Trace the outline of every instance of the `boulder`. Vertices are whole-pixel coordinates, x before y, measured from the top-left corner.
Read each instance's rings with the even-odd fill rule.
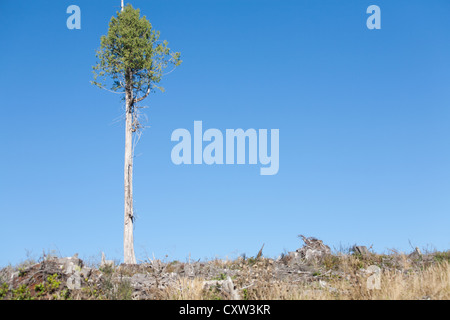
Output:
[[[81,289],[81,279],[82,281],[81,275],[79,271],[77,271],[74,273],[67,279],[66,284],[67,288],[71,290],[77,290]]]
[[[61,258],[56,258],[54,261],[63,272],[64,273],[69,275],[72,274],[77,271],[80,272],[83,267],[83,262],[82,260],[78,258],[78,254],[75,254],[75,255],[71,257]]]

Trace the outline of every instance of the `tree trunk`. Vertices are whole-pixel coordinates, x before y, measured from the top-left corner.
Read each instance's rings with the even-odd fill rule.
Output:
[[[125,138],[125,154],[124,177],[124,200],[125,204],[124,209],[124,264],[136,264],[136,260],[134,250],[133,227],[134,222],[133,201],[133,186],[132,182],[133,174],[133,165],[132,142],[133,130],[132,123],[133,101],[133,95],[131,85],[131,77],[127,77],[126,84],[126,115]]]

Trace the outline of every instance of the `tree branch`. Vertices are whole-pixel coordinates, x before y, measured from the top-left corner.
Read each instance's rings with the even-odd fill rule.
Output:
[[[125,92],[116,92],[108,89],[104,87],[100,87],[100,88],[110,92],[112,93],[119,94],[125,94]]]
[[[175,66],[172,70],[166,73],[161,74],[164,76],[165,76],[173,72],[173,70],[174,72],[176,68]]]
[[[149,93],[150,94],[151,89],[151,85],[149,82],[147,90],[144,96],[140,97],[141,98],[136,98],[134,99],[135,103],[137,103],[143,100],[148,97]]]

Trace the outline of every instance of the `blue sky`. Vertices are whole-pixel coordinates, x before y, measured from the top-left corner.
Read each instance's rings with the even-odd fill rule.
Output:
[[[302,246],[297,234],[320,238],[333,249],[354,244],[371,246],[380,253],[393,248],[409,253],[412,246],[449,250],[450,204],[450,41],[450,2],[444,0],[424,1],[355,1],[195,0],[132,0],[174,50],[182,53],[183,64],[162,81],[167,92],[153,94],[146,101],[149,126],[136,149],[134,190],[137,218],[134,237],[137,260],[152,257],[183,260],[235,257],[241,254],[255,255],[264,242],[264,255],[274,257]],[[104,251],[109,258],[123,259],[123,177],[124,123],[115,121],[123,114],[120,97],[90,85],[95,54],[110,19],[119,8],[120,0],[22,1],[2,0],[0,4],[1,69],[0,166],[0,219],[1,223],[0,266],[18,263],[29,253],[36,258],[44,251],[56,251],[66,257],[78,252],[83,259]],[[280,169],[276,176],[260,176],[259,165],[203,165],[175,166],[171,161],[171,133],[178,128],[193,130],[194,120],[202,120],[204,129],[280,129]],[[73,3],[81,7],[81,30],[68,30],[66,8]],[[373,3],[381,7],[381,30],[368,30],[366,8]]]

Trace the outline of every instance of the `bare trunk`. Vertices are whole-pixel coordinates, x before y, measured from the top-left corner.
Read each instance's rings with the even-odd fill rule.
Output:
[[[134,249],[133,228],[134,221],[133,200],[133,166],[132,143],[133,128],[132,127],[133,97],[131,86],[131,78],[127,76],[126,85],[126,115],[125,138],[125,154],[124,177],[124,198],[125,202],[124,213],[124,264],[136,264],[136,261]]]

